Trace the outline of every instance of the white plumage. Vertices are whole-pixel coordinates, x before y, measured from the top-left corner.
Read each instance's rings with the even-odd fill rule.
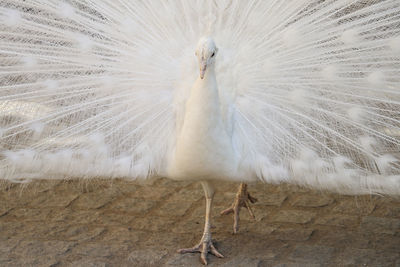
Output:
[[[157,175],[166,177],[173,168],[175,150],[197,151],[196,142],[219,142],[220,147],[199,161],[192,161],[188,154],[181,154],[184,166],[192,165],[192,174],[200,175],[203,164],[225,166],[237,175],[217,175],[226,178],[244,180],[257,178],[269,182],[285,181],[348,193],[399,193],[397,152],[399,148],[399,28],[399,2],[387,0],[378,2],[342,1],[301,1],[265,3],[261,1],[242,2],[238,1],[179,1],[171,3],[114,1],[95,3],[91,1],[2,1],[0,11],[1,25],[1,88],[2,178],[14,181],[24,181],[35,178],[104,177],[144,178]],[[193,54],[200,39],[205,34],[213,38],[219,50],[215,68],[217,92],[207,101],[196,95],[197,61]],[[197,129],[204,121],[222,126],[221,117],[225,127],[195,141]],[[337,158],[346,157],[346,163],[339,166],[335,163]],[[175,168],[174,174],[181,176],[186,172]],[[26,149],[33,155],[25,161]],[[391,154],[393,158],[386,163],[386,154]],[[196,106],[205,109],[196,114]],[[182,128],[184,117],[187,125]]]
[[[243,180],[243,177],[248,177],[244,180],[255,178],[247,174],[240,166],[240,153],[235,150],[232,137],[232,125],[233,121],[226,118],[222,113],[220,100],[214,66],[217,53],[217,49],[212,39],[208,38],[202,38],[199,43],[199,47],[196,52],[200,65],[200,74],[190,91],[190,95],[186,102],[182,125],[177,131],[176,142],[176,146],[172,153],[171,159],[168,167],[167,176],[173,179],[185,180],[190,179],[201,181],[202,180],[216,180],[220,179],[229,180]]]
[[[114,1],[0,0],[0,137],[1,143],[0,178],[22,183],[37,178],[57,179],[62,178],[122,177],[131,179],[164,176],[174,179],[247,181],[286,182],[345,193],[373,193],[400,194],[399,150],[400,146],[400,4],[398,0],[366,1],[331,0],[327,1],[227,1]],[[196,49],[211,60],[202,74],[202,57],[193,55]]]

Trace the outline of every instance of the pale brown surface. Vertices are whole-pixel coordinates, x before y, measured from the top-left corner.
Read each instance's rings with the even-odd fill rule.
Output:
[[[0,192],[0,266],[200,266],[198,254],[178,255],[176,249],[193,246],[201,237],[203,225],[204,207],[203,193],[200,184],[177,182],[161,179],[148,186],[119,180],[112,181],[91,181],[35,182],[28,186],[14,185],[7,190],[3,187]],[[249,190],[259,201],[253,206],[257,221],[251,221],[247,211],[242,209],[240,229],[238,235],[232,235],[232,216],[220,216],[219,212],[230,205],[235,195],[237,184],[222,184],[215,201],[213,238],[219,251],[225,255],[225,260],[209,255],[209,266],[400,266],[400,202],[387,197],[373,196],[349,197],[317,192],[283,185],[279,186],[260,184],[249,185]]]

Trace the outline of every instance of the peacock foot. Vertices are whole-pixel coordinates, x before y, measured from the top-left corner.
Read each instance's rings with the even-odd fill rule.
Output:
[[[207,254],[210,253],[215,256],[221,258],[225,258],[222,254],[217,251],[211,240],[212,239],[206,240],[202,239],[199,244],[193,247],[194,248],[189,248],[179,249],[178,252],[182,254],[187,253],[197,253],[197,252],[201,253],[200,258],[201,262],[205,265],[207,265],[208,264],[207,259]]]
[[[257,199],[251,196],[249,192],[247,190],[247,184],[241,183],[235,199],[231,207],[222,211],[220,215],[226,215],[232,213],[234,214],[234,220],[233,231],[236,235],[239,229],[239,215],[241,207],[246,207],[250,215],[254,220],[255,218],[254,214],[250,206],[250,203],[253,203],[257,202]]]

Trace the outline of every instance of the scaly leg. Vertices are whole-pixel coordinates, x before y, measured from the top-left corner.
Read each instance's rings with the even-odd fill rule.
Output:
[[[249,212],[250,216],[254,219],[255,219],[254,213],[252,211],[250,207],[250,203],[249,202],[253,203],[257,202],[257,199],[251,196],[249,192],[247,190],[247,184],[243,183],[241,183],[235,199],[231,207],[221,212],[222,215],[231,214],[229,213],[234,213],[234,223],[233,230],[235,234],[238,232],[239,226],[239,218],[240,208],[242,207],[246,207]]]
[[[210,229],[211,227],[211,211],[212,203],[215,191],[213,187],[210,183],[205,181],[200,184],[202,184],[206,199],[206,208],[205,225],[203,235],[200,241],[197,245],[192,248],[187,248],[178,250],[179,253],[189,253],[200,252],[201,254],[200,259],[201,257],[201,262],[205,265],[207,265],[207,254],[210,253],[220,258],[225,257],[217,251],[212,242]]]

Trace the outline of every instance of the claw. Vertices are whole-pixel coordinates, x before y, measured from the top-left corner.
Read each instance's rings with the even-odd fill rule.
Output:
[[[241,183],[240,187],[239,185],[239,190],[233,203],[230,208],[226,209],[221,212],[221,215],[226,215],[232,213],[234,214],[234,220],[233,231],[236,235],[239,229],[239,223],[240,217],[239,219],[240,208],[242,207],[246,207],[251,217],[251,218],[255,219],[255,216],[250,206],[250,203],[254,203],[257,202],[257,199],[251,196],[247,191],[247,185],[243,183]]]
[[[188,253],[197,253],[197,252],[201,253],[200,258],[202,264],[207,265],[208,263],[207,258],[207,254],[210,253],[215,256],[220,258],[224,258],[224,256],[216,250],[215,246],[213,245],[212,241],[201,241],[200,243],[192,248],[179,249],[178,252],[179,253],[183,254]]]

